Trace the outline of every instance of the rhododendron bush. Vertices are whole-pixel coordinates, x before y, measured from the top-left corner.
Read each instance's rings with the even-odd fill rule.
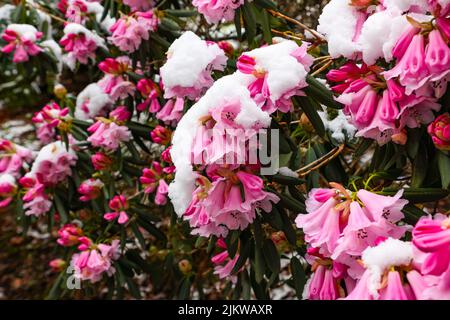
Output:
[[[56,246],[48,263],[55,279],[41,295],[51,298],[146,298],[309,299],[430,300],[450,299],[450,210],[448,195],[450,184],[450,58],[450,0],[331,0],[323,9],[315,27],[282,13],[274,0],[217,1],[145,0],[20,0],[0,6],[0,80],[1,99],[32,91],[44,101],[32,118],[36,141],[29,147],[2,137],[0,141],[0,209],[14,212],[21,231],[46,228]]]

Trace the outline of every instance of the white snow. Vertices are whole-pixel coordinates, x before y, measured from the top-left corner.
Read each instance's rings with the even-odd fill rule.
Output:
[[[112,101],[108,95],[104,93],[104,92],[97,83],[91,83],[82,90],[78,95],[76,101],[76,106],[74,114],[75,118],[82,120],[87,120],[92,119],[98,115],[100,111],[108,105],[112,103]],[[90,110],[87,114],[82,108],[83,104],[88,100],[87,108]]]
[[[307,71],[303,65],[297,61],[297,59],[290,55],[300,47],[294,41],[286,40],[272,45],[259,48],[246,53],[244,54],[255,59],[257,70],[261,69],[267,72],[267,83],[269,88],[271,101],[274,102],[282,97],[287,92],[297,87],[300,83],[305,82]]]
[[[27,24],[12,24],[8,25],[7,30],[9,30],[13,31],[19,35],[19,36],[32,41],[33,42],[37,41],[36,34],[38,31],[34,26]]]
[[[340,55],[351,59],[355,52],[359,51],[359,45],[353,41],[359,14],[356,8],[350,5],[350,0],[333,0],[325,6],[321,15],[319,18],[319,23],[317,30],[325,36],[328,42],[328,49],[332,58],[338,58]]]
[[[185,87],[193,87],[198,80],[202,72],[206,70],[212,64],[214,64],[214,69],[219,70],[223,70],[227,59],[223,51],[216,45],[208,45],[207,42],[201,39],[191,31],[187,31],[179,38],[173,42],[168,51],[168,60],[160,70],[160,74],[164,82],[164,86],[174,87],[178,86]]]
[[[178,124],[172,140],[171,156],[175,166],[177,168],[174,181],[169,185],[169,196],[176,212],[179,216],[183,215],[191,200],[195,185],[196,174],[193,170],[191,162],[191,146],[200,124],[199,119],[207,114],[210,109],[217,107],[226,103],[237,102],[241,105],[241,111],[234,121],[245,128],[249,128],[255,124],[259,123],[267,128],[270,124],[271,119],[268,113],[261,110],[251,98],[247,87],[252,77],[236,73],[235,74],[223,77],[214,83],[214,84],[198,102],[191,107]]]
[[[384,0],[383,5],[387,10],[400,13],[408,11],[411,7],[412,6],[417,6],[424,10],[429,7],[427,1],[428,0]],[[447,1],[449,0],[445,0],[443,1]]]
[[[16,186],[16,181],[15,177],[10,174],[6,173],[2,173],[4,174],[0,174],[0,185],[3,185],[1,184]]]
[[[65,26],[64,30],[63,30],[65,35],[70,34],[80,34],[80,33],[84,34],[87,38],[92,40],[96,43],[98,47],[102,47],[106,49],[105,40],[94,32],[89,30],[83,26],[79,24],[75,23],[70,23]]]
[[[337,142],[341,143],[345,142],[347,136],[348,140],[350,140],[353,138],[357,130],[350,122],[351,117],[344,114],[342,110],[338,110],[338,115],[334,119],[330,120],[328,114],[325,112],[320,111],[318,112],[321,118],[323,123],[324,123],[325,129],[331,133],[331,137],[335,139]]]
[[[413,247],[411,242],[406,242],[391,238],[389,238],[375,247],[370,247],[365,250],[362,255],[362,259],[365,266],[370,271],[370,277],[368,282],[369,290],[374,297],[378,298],[378,291],[384,271],[393,266],[403,266],[409,265],[413,258]]]
[[[60,141],[56,141],[45,146],[40,150],[32,166],[31,170],[29,174],[33,177],[43,161],[50,161],[56,163],[61,155],[64,155],[68,153],[73,155],[76,159],[76,153],[70,147],[68,151],[64,142]]]
[[[0,20],[10,21],[11,16],[12,12],[16,7],[10,4],[6,4],[0,7]]]
[[[57,61],[57,65],[59,73],[62,69],[63,62],[62,59],[62,50],[58,43],[52,39],[50,40],[46,40],[41,43],[40,42],[41,47],[46,48],[54,55]]]

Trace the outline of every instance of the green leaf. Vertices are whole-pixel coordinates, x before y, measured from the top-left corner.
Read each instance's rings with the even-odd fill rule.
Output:
[[[234,274],[238,272],[244,265],[247,261],[250,255],[250,253],[252,246],[252,242],[247,238],[242,240],[241,241],[241,248],[239,253],[239,257],[230,274]]]
[[[269,0],[254,0],[254,3],[259,6],[263,8],[272,9],[276,10],[277,8],[276,4],[273,2]]]
[[[198,15],[198,11],[194,10],[179,10],[165,9],[163,12],[169,15],[177,17],[193,17]]]
[[[65,224],[66,223],[69,221],[69,217],[65,207],[63,201],[55,191],[54,198],[54,200],[56,208],[61,218],[61,222]]]
[[[308,87],[304,88],[303,90],[308,97],[312,97],[320,103],[330,108],[335,109],[341,109],[344,107],[335,100],[332,92],[320,82],[312,76],[308,75],[306,79],[307,83],[308,83]]]
[[[263,252],[266,263],[269,268],[274,274],[278,274],[281,268],[280,261],[280,257],[276,248],[272,240],[268,239],[264,240]]]
[[[306,207],[304,203],[302,203],[296,199],[287,194],[277,194],[280,198],[280,204],[284,206],[284,207],[297,213],[306,213]]]
[[[275,182],[279,183],[283,185],[298,185],[302,184],[306,182],[305,180],[299,178],[295,178],[290,176],[287,176],[279,174],[274,174],[276,175],[269,176],[267,177],[271,180]]]
[[[405,205],[402,211],[405,215],[405,221],[411,225],[415,225],[422,215],[423,216],[427,214],[425,212],[414,205],[407,203],[409,204]]]
[[[191,286],[191,282],[189,278],[185,278],[182,282],[179,290],[178,299],[183,300],[189,299]]]
[[[269,223],[274,229],[278,231],[282,230],[283,226],[283,221],[278,210],[276,206],[273,206],[271,212],[262,215],[265,222]]]
[[[266,265],[264,259],[263,253],[262,252],[262,248],[255,246],[254,268],[255,275],[255,279],[257,283],[261,283],[263,279],[266,269]]]
[[[145,240],[142,234],[139,229],[139,228],[135,222],[132,222],[131,224],[131,228],[134,234],[138,240],[139,243],[143,250],[145,250],[146,246]]]
[[[325,128],[323,122],[310,98],[306,96],[298,96],[294,98],[302,109],[308,118],[314,128],[316,132],[320,137],[324,137],[326,133]]]
[[[446,190],[437,188],[405,188],[402,198],[409,200],[412,203],[417,203],[432,202],[437,201],[446,197],[450,193]],[[392,196],[396,194],[398,190],[389,189],[385,189],[378,193],[382,195],[387,195]]]
[[[425,146],[421,143],[416,143],[421,140],[417,140],[415,144],[420,144],[419,151],[414,159],[413,166],[413,172],[412,176],[411,187],[416,188],[421,187],[427,175],[428,161],[428,154]]]
[[[437,156],[438,166],[441,178],[442,186],[445,190],[450,188],[450,157],[442,152],[438,150],[437,152]]]
[[[241,7],[242,9],[247,40],[250,44],[254,42],[254,38],[256,37],[256,28],[257,30],[256,22],[256,18],[250,4],[247,0],[245,0],[244,5]]]
[[[283,227],[282,231],[283,231],[286,237],[290,244],[295,245],[296,245],[296,234],[295,230],[292,225],[292,223],[288,216],[284,210],[280,210],[279,212],[283,222]]]
[[[296,291],[297,298],[301,300],[302,299],[302,295],[305,283],[306,283],[306,278],[305,271],[298,258],[294,257],[292,257],[290,265],[291,265],[291,269],[294,282],[294,286]]]

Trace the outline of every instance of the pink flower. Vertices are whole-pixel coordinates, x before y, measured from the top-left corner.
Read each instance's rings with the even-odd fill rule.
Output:
[[[147,10],[152,8],[154,5],[154,0],[123,0],[123,3],[131,8],[131,11]]]
[[[99,63],[99,68],[106,74],[102,79],[98,81],[98,85],[102,88],[104,92],[111,96],[112,100],[124,99],[128,96],[133,96],[135,91],[135,84],[128,80],[127,72],[131,70],[129,57],[122,56],[114,59],[112,58],[108,58],[103,61]]]
[[[106,150],[113,151],[118,149],[121,142],[128,142],[131,138],[131,133],[127,127],[122,125],[124,121],[125,121],[129,118],[130,114],[125,107],[119,107],[110,113],[110,119],[101,118],[87,129],[91,134],[87,139],[93,146],[105,148]]]
[[[62,246],[67,247],[73,246],[78,244],[80,242],[79,238],[83,236],[83,232],[82,230],[78,225],[74,224],[67,224],[58,230],[58,236],[57,243]]]
[[[13,201],[13,197],[16,193],[17,192],[17,188],[16,179],[10,174],[6,173],[2,173],[1,175],[0,173],[0,208],[2,208],[6,207]]]
[[[80,200],[85,202],[88,201],[93,200],[99,197],[101,190],[104,186],[103,182],[101,180],[92,178],[82,182],[78,189],[78,192],[83,195],[80,198]]]
[[[231,260],[228,253],[227,248],[225,241],[221,238],[219,238],[216,243],[219,248],[226,249],[223,251],[215,255],[211,258],[211,262],[215,265],[214,270],[214,274],[218,275],[219,279],[230,278],[231,282],[236,282],[237,279],[236,276],[231,274],[231,273],[239,258],[239,254],[237,252]],[[241,268],[238,272],[242,270]]]
[[[251,96],[257,104],[261,106],[262,110],[271,113],[277,110],[284,112],[289,112],[292,108],[291,97],[305,94],[300,90],[307,86],[306,77],[308,71],[313,62],[313,58],[307,53],[308,46],[304,44],[300,47],[293,42],[288,41],[286,42],[281,42],[268,46],[264,46],[242,55],[238,60],[237,65],[238,70],[242,73],[252,75],[253,77],[248,86]],[[289,79],[289,81],[279,81],[280,78]],[[283,67],[275,67],[277,65]]]
[[[231,21],[234,16],[234,11],[244,3],[244,0],[217,0],[213,1],[207,0],[193,0],[192,3],[197,9],[200,13],[204,15],[206,19],[209,23],[217,23],[223,20],[226,21]]]
[[[306,205],[307,214],[300,214],[296,220],[297,227],[302,228],[305,235],[305,239],[313,248],[320,248],[320,253],[327,256],[331,256],[332,259],[347,265],[351,268],[349,272],[359,273],[359,267],[352,262],[349,256],[360,256],[367,247],[375,245],[378,238],[383,237],[400,238],[406,230],[402,227],[394,225],[403,218],[402,208],[408,201],[400,199],[402,191],[398,192],[395,197],[380,196],[365,190],[359,190],[356,194],[357,199],[340,185],[332,183],[334,189],[313,189],[310,193]]]
[[[60,272],[64,270],[66,266],[66,262],[64,260],[57,258],[59,259],[54,259],[49,262],[49,266],[50,266],[53,272]]]
[[[53,186],[63,181],[72,174],[71,167],[75,165],[77,157],[72,149],[67,150],[65,144],[61,140],[47,145],[40,150],[30,171],[30,175],[46,186]]]
[[[95,51],[100,47],[105,47],[104,40],[94,33],[77,23],[68,23],[64,29],[64,34],[59,43],[63,46],[65,51],[68,52],[66,59],[67,64],[72,70],[75,69],[76,62],[83,64],[88,64],[89,59],[95,60]]]
[[[168,185],[165,179],[169,179],[168,174],[172,174],[172,167],[167,167],[163,168],[160,163],[154,161],[152,164],[152,168],[143,168],[143,174],[140,178],[140,182],[144,188],[144,192],[147,194],[152,193],[156,191],[155,200],[155,204],[160,205],[164,205],[167,203]]]
[[[71,265],[74,268],[76,277],[82,280],[88,280],[92,283],[98,282],[102,277],[105,272],[109,277],[116,272],[113,266],[113,261],[117,260],[120,256],[119,249],[119,240],[112,240],[111,245],[101,244],[96,246],[94,245],[80,253],[77,253],[72,256]]]
[[[32,152],[28,149],[13,143],[11,141],[0,139],[0,173],[7,173],[12,175],[16,177],[20,177],[20,171],[24,166],[26,162],[30,162],[33,158]]]
[[[337,300],[340,296],[338,285],[338,281],[334,275],[333,268],[329,269],[328,267],[319,264],[314,271],[311,276],[311,280],[308,287],[307,299],[312,300]]]
[[[82,24],[85,22],[87,13],[88,13],[88,9],[87,5],[84,0],[67,0],[65,8],[65,16],[68,20],[68,21],[80,24]]]
[[[149,40],[150,32],[156,32],[159,22],[158,18],[151,10],[144,12],[134,12],[127,16],[124,16],[117,20],[110,29],[112,36],[107,39],[122,51],[131,53],[137,50],[143,40]]]
[[[37,31],[35,27],[25,24],[9,24],[3,34],[2,39],[9,43],[1,49],[1,52],[6,53],[10,53],[14,51],[13,60],[14,63],[18,63],[25,62],[29,60],[29,56],[34,56],[38,54],[44,50],[35,44],[36,41],[42,38],[42,32]]]
[[[172,131],[169,129],[160,125],[157,125],[150,133],[152,141],[159,144],[164,145],[166,145],[170,143],[172,135]]]
[[[99,152],[98,152],[91,157],[91,161],[93,165],[95,170],[100,171],[105,170],[111,168],[113,161],[109,156],[103,153]]]
[[[160,93],[159,94],[159,89],[157,85],[152,81],[148,79],[142,79],[138,81],[136,87],[141,95],[145,100],[141,103],[137,105],[137,111],[144,111],[148,109],[148,111],[153,113],[158,112],[161,108],[158,98]]]
[[[52,203],[45,192],[45,186],[34,179],[29,177],[22,177],[19,181],[22,186],[26,188],[26,192],[22,199],[25,203],[23,206],[26,215],[33,215],[38,217],[44,214],[50,210]]]
[[[440,275],[446,270],[447,270],[450,264],[450,221],[446,216],[440,215],[436,215],[435,220],[424,216],[418,221],[412,232],[414,245],[422,252],[426,253],[424,259],[421,263],[421,269],[424,274]]]
[[[38,138],[44,143],[48,143],[52,141],[55,135],[55,129],[62,123],[70,118],[68,108],[61,108],[57,103],[53,102],[44,106],[40,111],[35,113],[32,121],[37,124],[38,128],[37,133]]]
[[[277,203],[280,199],[274,195],[263,190],[263,182],[261,178],[255,175],[239,170],[234,171],[227,168],[218,167],[208,173],[215,178],[212,182],[205,177],[201,176],[198,179],[199,187],[194,191],[192,201],[189,207],[185,212],[184,217],[194,229],[192,234],[199,234],[203,236],[208,236],[212,234],[219,236],[225,236],[228,230],[244,230],[256,217],[255,209],[260,208],[266,212],[270,212],[272,208],[272,203]],[[241,194],[241,190],[243,190],[244,198]]]
[[[450,151],[450,116],[448,112],[437,117],[434,122],[431,123],[428,127],[428,132],[432,139],[434,144],[438,149],[442,150],[446,150]]]
[[[162,121],[167,124],[171,124],[174,128],[181,118],[183,114],[184,108],[184,99],[182,98],[177,98],[174,100],[172,99],[168,101],[167,102],[160,111],[156,114],[156,118]]]
[[[110,200],[109,205],[110,209],[114,210],[114,212],[112,212],[104,214],[104,219],[108,221],[110,221],[114,220],[118,217],[118,223],[120,224],[124,224],[130,219],[125,211],[129,208],[129,205],[127,200],[125,196],[121,195],[117,195]]]
[[[165,162],[169,164],[173,164],[170,152],[171,150],[171,146],[170,146],[164,150],[161,154],[161,159]]]

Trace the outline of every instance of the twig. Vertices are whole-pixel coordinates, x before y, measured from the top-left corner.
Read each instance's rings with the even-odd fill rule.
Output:
[[[320,68],[312,73],[311,76],[313,77],[318,74],[327,69],[333,62],[331,59],[330,61],[329,61],[324,65]]]
[[[292,23],[296,24],[302,28],[308,31],[317,39],[323,42],[327,41],[319,34],[319,33],[300,22],[283,14],[270,9],[268,9],[268,12],[275,16],[281,17],[282,18]]]
[[[322,157],[301,168],[295,172],[300,176],[298,177],[303,177],[310,173],[310,172],[318,169],[324,165],[328,163],[339,155],[344,149],[345,145],[343,144],[338,147],[335,148],[331,151]]]
[[[303,41],[303,38],[300,37],[295,35],[290,34],[286,32],[279,31],[274,29],[271,29],[272,33],[274,33],[281,36],[286,37],[286,38],[301,41]]]

